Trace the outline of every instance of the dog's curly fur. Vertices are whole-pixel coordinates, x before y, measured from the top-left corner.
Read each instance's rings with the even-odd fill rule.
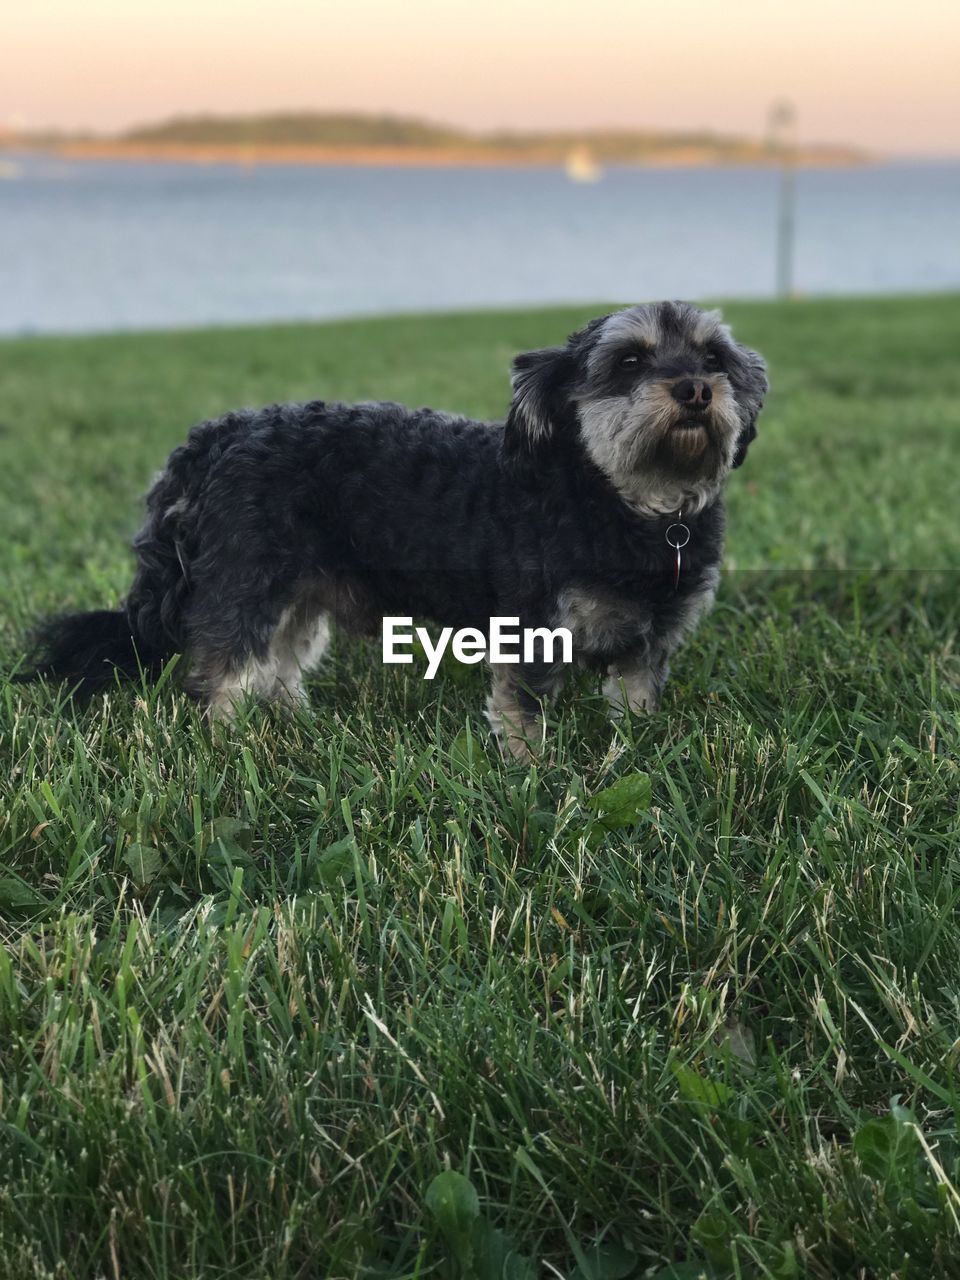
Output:
[[[147,497],[147,521],[134,541],[137,575],[121,610],[57,617],[43,627],[35,674],[71,681],[82,694],[110,685],[115,668],[127,674],[158,668],[175,652],[186,654],[189,689],[216,712],[229,712],[246,694],[270,700],[302,698],[302,676],[322,655],[331,617],[342,630],[369,631],[386,615],[417,615],[451,626],[487,630],[491,616],[519,617],[521,627],[570,627],[576,659],[605,669],[612,709],[657,707],[671,653],[712,601],[718,578],[724,523],[721,489],[728,472],[744,460],[768,384],[761,357],[736,342],[718,315],[681,302],[628,308],[593,321],[559,347],[519,355],[513,365],[513,400],[503,425],[388,403],[286,405],[238,412],[198,426],[172,455]],[[537,739],[539,702],[557,689],[563,668],[546,661],[496,667],[487,715],[515,753],[523,757]],[[678,586],[666,530],[680,511],[691,533]]]

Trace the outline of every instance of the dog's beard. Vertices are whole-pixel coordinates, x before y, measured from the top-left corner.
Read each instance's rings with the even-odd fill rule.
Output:
[[[651,452],[650,461],[655,469],[666,476],[675,475],[681,478],[705,479],[717,476],[723,465],[722,443],[719,432],[711,416],[707,415],[686,418],[681,415],[659,435]]]
[[[591,458],[622,494],[640,505],[666,510],[678,506],[686,492],[694,496],[686,500],[701,507],[731,468],[741,424],[734,396],[725,377],[714,381],[710,408],[698,415],[673,399],[667,383],[648,383],[630,397],[614,397],[592,400],[586,397],[579,401],[582,439]]]

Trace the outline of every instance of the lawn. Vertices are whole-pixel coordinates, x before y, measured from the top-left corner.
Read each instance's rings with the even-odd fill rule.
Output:
[[[54,688],[0,685],[0,1276],[22,1278],[536,1277],[923,1277],[960,1274],[960,766],[958,447],[960,443],[960,296],[728,306],[738,335],[768,355],[774,387],[748,462],[729,482],[729,561],[716,609],[676,663],[662,713],[611,728],[589,681],[556,708],[552,758],[531,770],[502,762],[483,730],[481,669],[447,664],[431,685],[413,668],[382,668],[376,645],[341,650],[312,684],[312,708],[294,719],[258,712],[215,739],[169,676],[159,689],[120,690],[80,713]],[[2,671],[15,667],[31,620],[55,608],[113,604],[127,587],[139,494],[192,422],[236,405],[301,398],[391,398],[493,416],[504,411],[510,355],[557,339],[599,308],[0,344],[0,533],[3,549]]]

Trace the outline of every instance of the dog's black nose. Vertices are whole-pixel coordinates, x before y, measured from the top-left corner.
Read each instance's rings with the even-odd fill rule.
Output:
[[[712,398],[712,392],[708,383],[701,379],[684,378],[673,384],[671,394],[676,401],[691,408],[702,408],[709,404]]]

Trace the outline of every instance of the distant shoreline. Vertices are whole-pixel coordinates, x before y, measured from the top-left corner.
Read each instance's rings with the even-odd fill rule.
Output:
[[[608,167],[679,168],[750,166],[777,167],[786,159],[800,167],[852,167],[869,163],[869,156],[855,146],[813,141],[797,146],[789,128],[762,138],[724,135],[708,129],[679,131],[601,127],[580,129],[473,131],[445,123],[401,116],[301,110],[239,116],[183,115],[114,133],[68,131],[22,132],[0,130],[0,145],[37,150],[71,160],[108,160],[238,166],[279,165],[321,166],[563,168],[574,181],[591,182]]]
[[[522,154],[513,148],[380,145],[294,145],[204,144],[96,139],[73,140],[46,144],[0,135],[0,150],[10,153],[39,154],[77,161],[106,160],[231,166],[250,169],[263,165],[387,167],[488,168],[565,168],[568,158],[553,148],[523,150]],[[681,144],[657,148],[643,158],[598,161],[603,168],[639,168],[776,167],[780,158],[762,147],[746,145],[735,149]],[[831,148],[800,147],[792,159],[797,168],[860,168],[871,163],[862,153]]]

